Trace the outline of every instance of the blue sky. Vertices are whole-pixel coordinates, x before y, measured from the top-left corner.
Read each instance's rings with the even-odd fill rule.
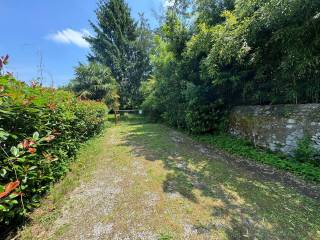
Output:
[[[28,82],[40,75],[39,74],[40,55],[42,56],[44,81],[44,85],[50,85],[53,80],[55,86],[60,86],[68,83],[73,76],[74,68],[80,62],[85,62],[87,53],[89,52],[88,44],[80,36],[91,31],[88,19],[95,21],[96,0],[0,0],[0,14],[1,18],[0,41],[0,55],[9,54],[10,60],[7,70],[13,72],[18,79]],[[146,17],[149,19],[152,26],[156,26],[156,21],[154,17],[153,10],[159,12],[165,4],[166,0],[126,0],[131,8],[133,17],[137,18],[139,12],[144,12]]]

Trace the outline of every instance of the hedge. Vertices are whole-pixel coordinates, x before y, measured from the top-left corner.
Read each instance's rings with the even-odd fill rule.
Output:
[[[0,75],[0,225],[7,224],[23,219],[27,213],[39,205],[40,198],[49,189],[51,185],[62,177],[68,171],[68,167],[80,145],[90,138],[101,132],[104,126],[107,109],[105,104],[92,101],[82,101],[76,98],[72,93],[61,90],[46,88],[34,83],[30,86],[14,79],[11,75]]]

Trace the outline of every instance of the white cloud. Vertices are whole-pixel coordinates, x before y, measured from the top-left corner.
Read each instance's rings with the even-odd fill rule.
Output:
[[[72,29],[68,28],[67,29],[60,31],[54,34],[50,34],[47,38],[53,41],[68,44],[73,44],[79,47],[84,48],[89,48],[89,43],[82,37],[90,35],[89,31],[85,29],[83,29],[80,31],[76,31]]]

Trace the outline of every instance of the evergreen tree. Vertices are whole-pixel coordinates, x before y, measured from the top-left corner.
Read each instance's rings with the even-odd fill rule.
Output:
[[[235,0],[195,0],[194,3],[194,12],[197,17],[196,21],[196,25],[198,25],[202,23],[206,23],[208,25],[213,25],[218,24],[224,21],[224,17],[222,15],[223,11],[228,10],[233,10],[234,8]]]
[[[138,83],[134,89],[134,97],[133,102],[137,103],[137,105],[141,105],[142,101],[142,98],[140,90],[140,83],[147,80],[151,72],[151,66],[149,57],[153,42],[153,34],[150,28],[148,21],[145,17],[143,13],[139,13],[139,19],[136,31],[137,37],[136,41],[137,57],[136,65],[134,71],[135,71],[134,75],[138,77],[136,80]],[[136,87],[139,86],[139,88]]]
[[[89,61],[96,61],[109,67],[120,86],[120,100],[123,108],[131,108],[138,104],[137,101],[141,79],[144,74],[139,65],[140,57],[140,52],[136,44],[137,38],[137,23],[132,19],[128,5],[122,0],[101,0],[96,11],[97,19],[97,24],[91,23],[91,25],[96,35],[85,38],[91,45],[92,54],[89,55]]]

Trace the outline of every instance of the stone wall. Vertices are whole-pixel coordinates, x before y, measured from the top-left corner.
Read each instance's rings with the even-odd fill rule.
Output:
[[[230,115],[230,133],[237,136],[245,138],[253,142],[255,145],[267,148],[273,151],[280,151],[287,154],[292,155],[300,139],[306,137],[310,137],[315,148],[320,149],[320,104],[301,104],[299,105],[250,106],[241,106],[233,108]]]

